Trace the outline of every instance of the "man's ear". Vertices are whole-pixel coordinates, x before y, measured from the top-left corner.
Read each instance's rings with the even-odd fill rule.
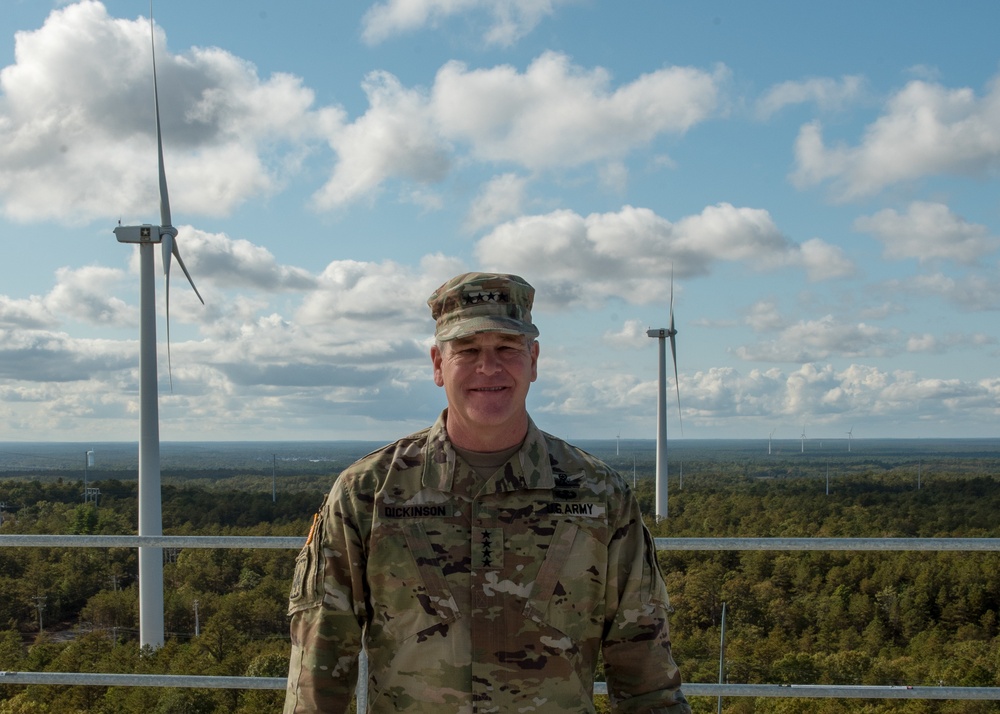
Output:
[[[539,354],[539,342],[536,340],[531,343],[531,383],[537,380],[537,362]]]
[[[436,385],[440,387],[444,387],[444,380],[441,365],[443,357],[441,351],[436,344],[431,347],[430,353],[433,369],[433,379]]]

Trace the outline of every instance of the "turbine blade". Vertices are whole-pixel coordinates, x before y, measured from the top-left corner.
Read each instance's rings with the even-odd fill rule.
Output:
[[[193,280],[180,255],[178,245],[174,241],[172,250],[174,258],[175,258],[188,280],[195,293],[203,305],[205,304],[204,300],[195,285]]]
[[[673,295],[674,291],[673,278],[673,266],[671,272],[670,296],[669,328],[667,333],[669,338],[675,377],[675,385],[677,400],[679,423],[682,434],[683,432],[682,414],[680,405],[679,384],[676,350],[676,342],[675,337],[677,333],[675,326],[675,322],[673,304]]]
[[[164,232],[161,236],[161,244],[163,268],[165,287],[165,304],[166,326],[166,334],[168,358],[168,379],[171,391],[172,393],[172,374],[171,351],[170,328],[170,315],[169,311],[170,303],[170,265],[173,252],[176,247],[174,242],[172,233],[168,232]]]
[[[682,434],[683,432],[683,427],[681,407],[680,403],[679,384],[676,351],[675,332],[671,328],[670,339],[670,344],[673,362],[677,400],[679,423]],[[673,321],[671,319],[671,326],[673,325]]]
[[[158,159],[160,204],[161,222],[162,227],[171,227],[171,219],[162,143],[161,125],[158,98],[158,90],[155,55],[155,40],[151,0],[150,5],[150,23],[154,89],[154,104]]]

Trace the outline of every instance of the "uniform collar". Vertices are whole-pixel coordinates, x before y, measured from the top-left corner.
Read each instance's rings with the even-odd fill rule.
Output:
[[[555,486],[549,455],[544,436],[529,417],[527,435],[521,447],[491,479],[492,485],[484,484],[483,492],[499,492],[526,489],[551,489]],[[428,433],[423,461],[424,467],[422,478],[423,486],[442,491],[452,491],[454,486],[455,472],[459,459],[448,437],[446,429],[447,409],[444,409]]]

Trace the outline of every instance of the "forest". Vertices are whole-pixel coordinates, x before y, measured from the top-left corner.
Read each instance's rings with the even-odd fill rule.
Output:
[[[657,552],[673,605],[671,625],[675,655],[687,682],[718,682],[722,607],[726,606],[725,680],[736,683],[1000,687],[1000,552],[683,551],[666,549]],[[288,626],[285,610],[295,553],[287,550],[175,549],[164,551],[166,646],[152,653],[138,647],[137,551],[130,548],[0,548],[0,671],[200,674],[283,677],[287,672]],[[794,467],[745,458],[690,460],[672,477],[669,518],[657,523],[653,517],[653,464],[613,453],[604,457],[632,481],[654,537],[1000,537],[1000,467],[990,454],[939,460],[931,473],[909,459],[856,459],[830,479],[828,459],[799,460]],[[167,535],[305,535],[312,516],[340,466],[328,463],[324,474],[311,462],[298,473],[284,474],[275,499],[268,470],[182,469],[163,476],[163,533]],[[117,471],[91,473],[91,485],[101,489],[98,503],[82,503],[82,482],[75,475],[24,471],[0,477],[1,533],[135,534],[137,521],[137,483]],[[0,677],[0,714],[82,712],[163,714],[280,711],[281,691],[15,685]],[[862,712],[1000,712],[1000,702],[984,701],[813,699],[755,699],[731,697],[722,701],[725,713]],[[693,697],[695,712],[717,712],[717,698]]]

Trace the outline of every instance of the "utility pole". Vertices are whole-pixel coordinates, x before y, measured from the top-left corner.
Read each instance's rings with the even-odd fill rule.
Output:
[[[724,601],[722,605],[720,644],[719,672],[718,681],[719,684],[724,684],[725,660],[725,646],[726,624],[726,604]],[[717,714],[722,714],[722,701],[723,697],[719,695],[717,703]]]
[[[199,600],[193,600],[193,605],[195,617],[195,637],[200,635],[199,605]]]
[[[276,455],[272,453],[272,503],[276,502]]]
[[[88,489],[89,467],[93,465],[93,451],[88,449],[85,453],[85,471],[83,488],[84,503],[86,503],[88,499]]]
[[[42,613],[45,608],[45,605],[47,598],[46,596],[37,596],[31,599],[33,599],[38,612],[38,617],[39,633],[43,633],[43,618]]]

